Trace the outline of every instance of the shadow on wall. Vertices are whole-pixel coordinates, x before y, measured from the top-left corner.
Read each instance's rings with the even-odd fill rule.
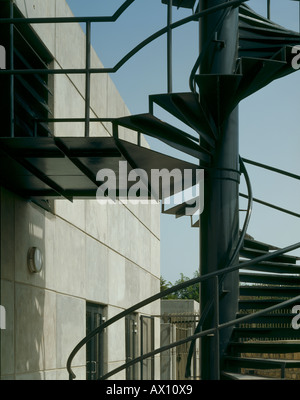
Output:
[[[16,378],[43,379],[44,377],[39,371],[54,367],[55,347],[55,297],[51,298],[44,289],[45,285],[45,267],[38,273],[31,273],[27,264],[27,253],[32,246],[40,249],[43,255],[44,264],[47,259],[47,253],[51,250],[47,241],[46,228],[47,218],[43,210],[1,188],[1,279],[2,283],[1,298],[1,304],[6,308],[6,329],[1,332],[1,374],[3,378]]]

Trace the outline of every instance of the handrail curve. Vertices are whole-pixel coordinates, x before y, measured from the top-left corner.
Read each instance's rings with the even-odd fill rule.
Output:
[[[300,242],[297,243],[261,256],[257,257],[254,259],[233,265],[213,272],[208,273],[205,275],[191,279],[155,294],[116,315],[102,324],[97,328],[90,332],[90,334],[83,338],[72,351],[67,361],[67,368],[70,380],[74,379],[76,376],[72,370],[71,365],[73,359],[77,352],[96,335],[115,322],[129,314],[167,295],[175,292],[179,290],[215,277],[244,268],[250,268],[254,265],[261,262],[270,260],[278,256],[294,250],[300,248]]]
[[[89,72],[93,74],[100,73],[115,73],[131,58],[143,48],[156,39],[167,33],[169,29],[174,29],[192,21],[196,21],[205,16],[229,7],[237,7],[250,0],[231,0],[220,5],[214,6],[203,11],[194,14],[190,16],[177,21],[159,30],[144,40],[136,46],[117,62],[114,67],[104,68],[80,68],[76,69],[72,68],[58,69],[34,69],[34,73],[49,74],[77,74]],[[33,18],[29,19],[13,18],[9,18],[5,19],[0,19],[0,25],[5,23],[9,24],[30,23],[34,24],[43,23],[48,23],[53,20],[49,18]],[[8,75],[27,74],[33,73],[32,71],[27,69],[0,69],[0,74]],[[97,17],[75,17],[73,18],[69,17],[62,21],[66,23],[74,21],[79,22],[97,22]]]
[[[234,319],[221,324],[216,328],[210,328],[200,332],[194,334],[188,337],[172,343],[161,347],[138,357],[132,360],[127,362],[104,375],[99,380],[104,380],[129,367],[148,358],[161,353],[170,349],[186,343],[191,341],[195,341],[201,337],[211,334],[215,334],[216,330],[221,330],[233,326],[237,323],[243,323],[248,322],[255,318],[272,312],[287,306],[293,304],[297,301],[300,301],[300,294],[290,299],[280,302],[277,304],[264,309],[244,316],[237,319]]]

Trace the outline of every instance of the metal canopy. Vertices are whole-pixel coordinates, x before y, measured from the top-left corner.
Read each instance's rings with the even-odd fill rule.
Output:
[[[128,174],[134,169],[140,168],[148,175],[144,185],[148,185],[148,198],[150,198],[152,171],[165,169],[169,172],[176,168],[180,172],[175,179],[160,179],[157,199],[161,200],[166,196],[179,192],[178,188],[183,184],[184,170],[188,169],[192,171],[192,178],[190,186],[196,184],[196,170],[198,166],[113,137],[37,137],[33,138],[0,138],[0,184],[24,197],[48,199],[54,198],[79,199],[96,199],[96,192],[98,188],[104,181],[97,181],[96,177],[99,170],[104,169],[110,169],[115,173],[117,186],[116,191],[116,197],[126,197],[130,188],[139,181],[139,173],[136,180],[128,182],[126,192],[119,185],[119,161],[125,161]]]

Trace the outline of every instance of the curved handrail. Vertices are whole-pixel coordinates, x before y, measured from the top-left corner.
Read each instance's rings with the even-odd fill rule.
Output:
[[[283,170],[255,161],[248,159],[244,158],[242,159],[244,163],[250,164],[254,166],[269,170],[273,172],[281,174],[285,176],[299,180],[300,180],[300,175],[295,174],[288,171]]]
[[[112,16],[105,16],[99,17],[95,16],[85,17],[52,17],[36,17],[22,18],[18,17],[4,18],[0,18],[0,24],[28,24],[63,23],[71,23],[94,22],[115,22],[126,10],[135,0],[125,0],[115,12]]]
[[[34,73],[51,74],[77,74],[89,72],[94,74],[97,73],[115,73],[132,57],[143,48],[156,39],[167,33],[169,29],[174,29],[192,21],[196,21],[205,16],[229,7],[236,7],[250,0],[232,0],[199,12],[175,22],[159,30],[140,43],[125,55],[114,67],[106,68],[89,68],[88,70],[85,68],[71,69],[34,69]],[[25,19],[16,18],[12,19],[0,19],[0,23],[33,23],[48,23],[48,21],[55,22],[55,18],[35,18]],[[25,69],[8,69],[4,70],[0,70],[0,74],[16,75],[19,74],[28,74],[32,73],[31,70]],[[75,18],[68,17],[62,22],[70,22],[73,20],[77,22],[97,22],[97,17],[73,17]]]
[[[233,265],[207,274],[200,277],[193,278],[188,281],[181,283],[156,294],[151,296],[118,314],[105,322],[80,341],[71,353],[67,361],[67,369],[69,373],[69,377],[72,381],[76,376],[72,370],[71,365],[73,359],[78,351],[96,335],[102,332],[102,331],[113,323],[119,320],[129,314],[167,295],[197,283],[199,283],[214,277],[238,270],[242,268],[251,268],[251,266],[260,262],[267,261],[273,258],[296,249],[300,247],[300,241],[294,244],[281,249],[276,250],[271,253],[265,254],[254,259]]]
[[[221,324],[216,328],[210,328],[200,332],[183,339],[161,347],[145,354],[125,363],[106,374],[101,377],[100,380],[104,380],[129,367],[148,358],[161,353],[165,351],[191,341],[195,341],[201,337],[211,334],[215,333],[217,330],[221,330],[233,326],[237,323],[237,319],[234,319]],[[280,302],[277,304],[256,312],[244,316],[239,318],[238,321],[239,323],[248,322],[255,318],[269,313],[294,303],[299,300],[300,302],[300,294],[290,299]]]

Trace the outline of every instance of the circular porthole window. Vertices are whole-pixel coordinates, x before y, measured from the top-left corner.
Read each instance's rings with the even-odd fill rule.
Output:
[[[42,253],[39,248],[35,247],[31,247],[28,252],[28,260],[27,258],[28,263],[28,267],[31,273],[38,273],[42,270],[43,264],[43,257]]]

